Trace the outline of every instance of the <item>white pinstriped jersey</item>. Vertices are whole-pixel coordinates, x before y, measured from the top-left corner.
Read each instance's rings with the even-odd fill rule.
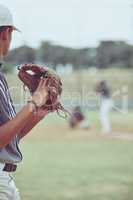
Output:
[[[14,107],[13,104],[10,94],[9,90],[8,85],[4,76],[0,71],[0,125],[2,125],[4,124],[15,117],[16,116],[16,112]],[[20,151],[18,146],[19,140],[19,139],[16,132],[16,135],[8,145],[4,148],[0,149],[0,161],[2,162],[17,163],[21,161],[22,159],[22,155]]]

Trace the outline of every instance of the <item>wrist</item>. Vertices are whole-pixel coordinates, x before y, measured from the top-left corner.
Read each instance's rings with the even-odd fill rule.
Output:
[[[37,112],[38,108],[38,107],[35,101],[33,100],[28,100],[27,103],[29,106],[30,113],[31,112],[35,114]]]
[[[47,110],[42,109],[44,108],[39,108],[36,113],[35,115],[37,119],[38,117],[39,121],[45,118],[50,112]]]
[[[31,98],[30,100],[34,102],[35,102],[36,106],[39,108],[44,105],[45,100],[46,101],[43,97],[43,100],[41,94],[37,93],[35,93]]]

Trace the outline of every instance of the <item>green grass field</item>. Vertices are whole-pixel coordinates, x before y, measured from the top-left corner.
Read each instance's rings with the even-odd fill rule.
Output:
[[[93,112],[88,114],[88,118],[92,126],[90,130],[69,130],[67,122],[57,117],[52,115],[45,119],[35,128],[32,131],[24,140],[21,147],[24,154],[24,159],[17,172],[15,175],[17,185],[21,191],[22,200],[132,200],[133,198],[133,153],[133,147],[132,140],[126,140],[114,138],[109,136],[105,136],[100,133],[100,126],[98,120],[98,114]],[[133,128],[132,124],[133,112],[123,116],[120,114],[112,113],[111,117],[113,125],[113,135],[130,133],[130,136],[133,132]]]
[[[132,121],[133,117],[133,111],[123,114],[119,112],[112,112],[111,119],[113,130],[113,136],[106,136],[101,134],[98,113],[88,111],[87,116],[91,127],[89,131],[77,130],[70,130],[66,121],[61,119],[55,115],[52,115],[42,121],[24,140],[21,145],[22,150],[24,154],[24,158],[15,175],[17,185],[19,189],[23,200],[133,200],[133,129],[133,125]],[[95,70],[78,72],[70,76],[62,77],[65,93],[70,92],[71,95],[74,92],[81,91],[82,86],[87,91],[93,91],[95,83],[99,80],[104,79],[108,80],[113,92],[117,91],[120,92],[124,86],[128,87],[128,98],[132,103],[133,97],[133,85],[132,70],[109,69],[111,70],[102,70],[95,73]],[[17,103],[24,100],[20,96],[22,85],[13,75],[8,75],[8,79],[11,86],[14,86],[11,89],[15,102]],[[115,96],[116,101],[121,99],[122,94],[121,93]],[[115,137],[120,134],[119,138]],[[121,137],[125,135],[129,137]]]

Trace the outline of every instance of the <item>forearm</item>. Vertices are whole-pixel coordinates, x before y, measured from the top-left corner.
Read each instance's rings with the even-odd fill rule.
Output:
[[[43,119],[51,112],[50,110],[46,110],[45,108],[45,110],[41,108],[37,110],[35,114],[31,116],[31,117],[25,125],[21,131],[18,136],[19,136],[19,139],[21,139],[31,131],[39,122]]]
[[[16,116],[15,118],[11,120],[4,124],[5,125],[0,126],[0,148],[2,148],[8,144],[9,144],[13,137],[17,134],[21,133],[21,131],[25,125],[30,119],[34,114],[33,112],[34,108],[31,106],[33,105],[27,104]]]
[[[4,125],[0,126],[0,148],[4,148],[7,144],[9,144],[11,140],[12,140],[15,135],[19,135],[18,136],[22,134],[22,130],[25,126],[25,125],[30,123],[31,122],[30,119],[35,115],[34,111],[41,107],[45,104],[47,100],[48,94],[46,87],[46,80],[42,78],[40,81],[38,86],[31,99],[25,107],[17,114],[15,118],[10,120],[6,123]],[[30,129],[34,127],[37,122],[35,123],[36,122],[32,123]],[[29,130],[26,128],[24,132],[25,132],[25,135]]]
[[[18,135],[19,139],[21,139],[29,133],[41,120],[43,118],[35,117],[37,116],[32,116],[29,121],[25,124],[23,128]]]

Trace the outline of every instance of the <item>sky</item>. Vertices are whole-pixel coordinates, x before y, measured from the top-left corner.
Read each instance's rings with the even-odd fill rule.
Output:
[[[15,24],[23,33],[14,33],[13,37],[12,48],[25,44],[30,45],[37,48],[42,40],[48,40],[53,42],[57,44],[69,46],[77,48],[82,47],[95,46],[102,40],[125,40],[133,43],[133,0],[36,0],[0,0],[0,3],[7,6],[13,14]]]

